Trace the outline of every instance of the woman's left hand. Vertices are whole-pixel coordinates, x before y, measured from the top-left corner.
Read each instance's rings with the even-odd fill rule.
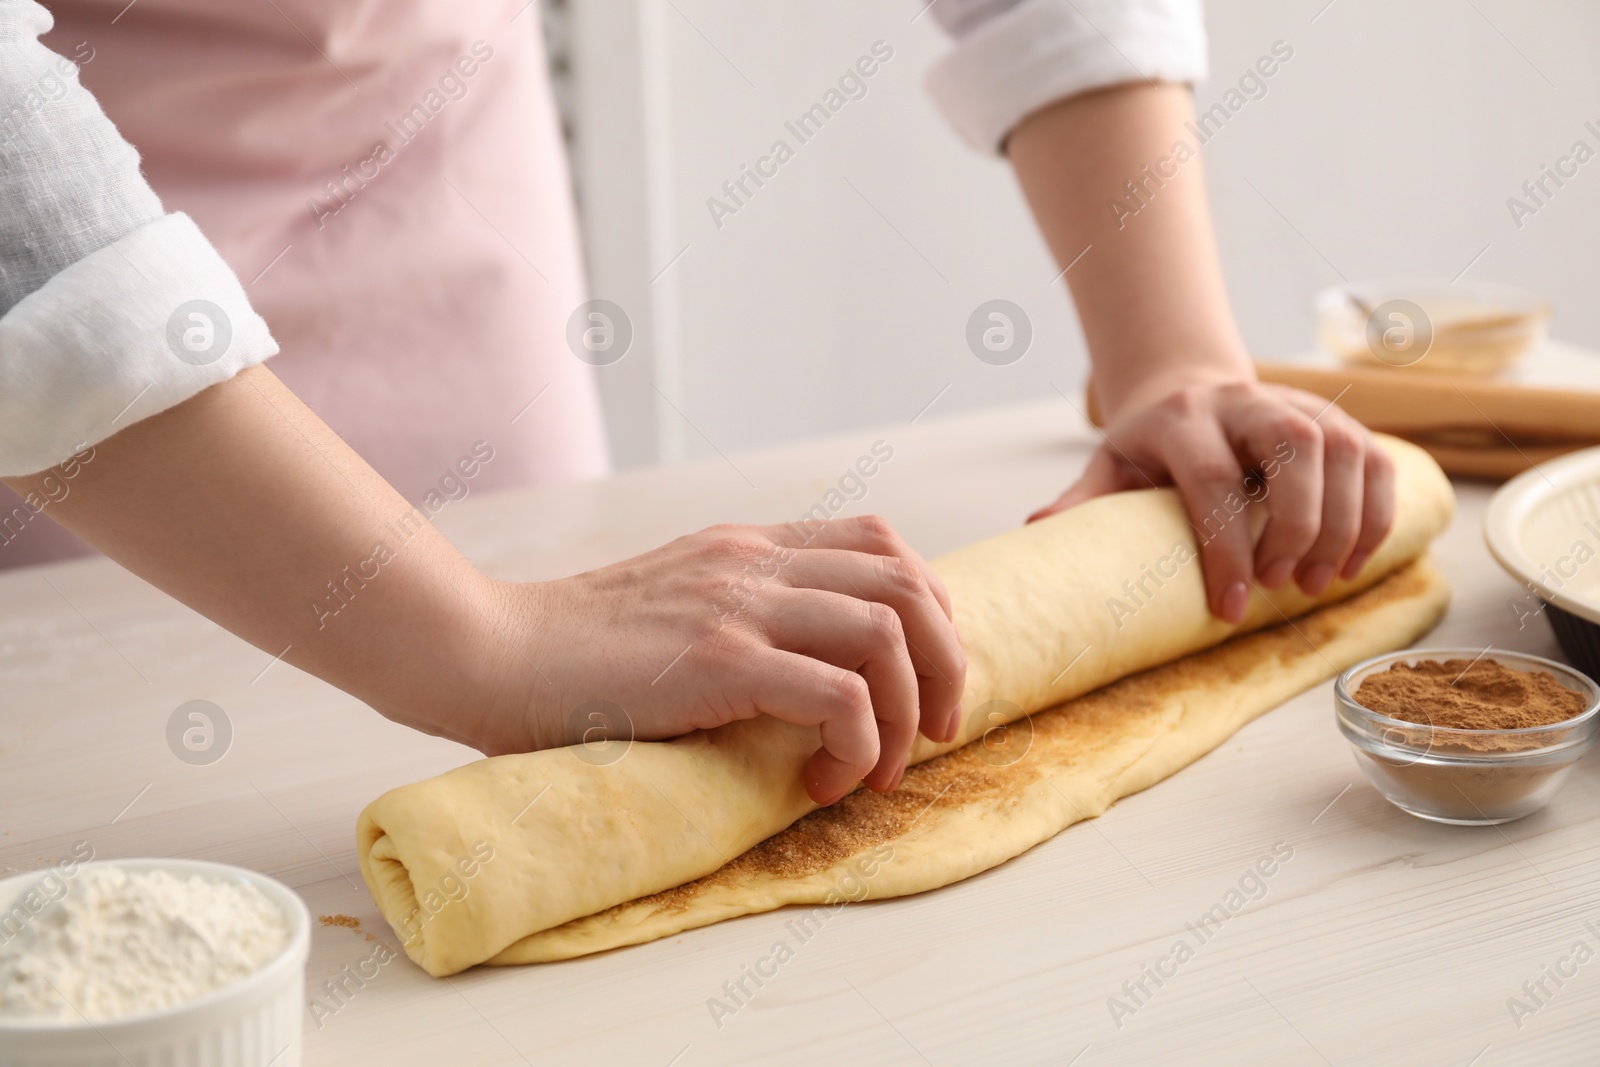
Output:
[[[1198,539],[1209,604],[1214,615],[1235,624],[1244,617],[1252,580],[1274,589],[1292,579],[1309,595],[1319,595],[1337,576],[1354,577],[1389,530],[1395,513],[1394,465],[1366,428],[1329,401],[1303,391],[1241,379],[1184,385],[1153,401],[1117,412],[1082,477],[1055,501],[1028,518],[1031,522],[1098,496],[1123,490],[1168,485],[1177,487]],[[1265,502],[1270,519],[1254,547],[1248,522],[1233,522],[1241,499]]]

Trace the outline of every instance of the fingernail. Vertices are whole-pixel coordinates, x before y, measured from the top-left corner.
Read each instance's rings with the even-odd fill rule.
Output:
[[[1341,572],[1341,576],[1347,580],[1355,578],[1365,564],[1371,557],[1371,552],[1367,550],[1358,550],[1350,556]]]
[[[961,708],[958,704],[951,712],[942,736],[942,741],[947,743],[956,739],[960,731],[960,724]]]
[[[1244,582],[1233,582],[1224,591],[1221,603],[1223,619],[1232,624],[1241,623],[1244,619],[1248,603],[1249,591]]]
[[[1335,570],[1333,566],[1325,562],[1319,562],[1312,565],[1306,569],[1300,581],[1301,588],[1307,595],[1318,596],[1325,591],[1335,575]]]
[[[892,792],[899,787],[906,773],[906,767],[902,766],[898,771],[892,780],[888,788],[887,792]]]
[[[1269,588],[1275,589],[1280,587],[1292,577],[1296,562],[1293,558],[1279,558],[1272,561],[1259,572],[1260,583]]]

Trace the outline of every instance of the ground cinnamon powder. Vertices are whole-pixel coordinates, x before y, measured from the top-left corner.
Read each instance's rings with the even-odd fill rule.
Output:
[[[1398,663],[1363,680],[1354,697],[1359,704],[1393,719],[1450,729],[1485,730],[1519,729],[1554,724],[1580,715],[1587,707],[1584,695],[1565,686],[1547,671],[1520,671],[1488,658],[1476,660],[1424,660],[1414,664]]]
[[[1543,732],[1532,736],[1440,734],[1436,730],[1512,730],[1557,724],[1581,715],[1588,707],[1585,695],[1566,687],[1547,671],[1521,671],[1486,657],[1478,660],[1424,660],[1414,664],[1399,663],[1365,678],[1353,695],[1358,704],[1389,718],[1419,725],[1414,729],[1396,727],[1384,733],[1388,741],[1447,758],[1452,755],[1481,759],[1492,754],[1510,756],[1549,745],[1556,739]],[[1571,761],[1523,763],[1441,763],[1420,757],[1410,760],[1373,759],[1395,783],[1437,816],[1496,820],[1525,814],[1531,797]]]

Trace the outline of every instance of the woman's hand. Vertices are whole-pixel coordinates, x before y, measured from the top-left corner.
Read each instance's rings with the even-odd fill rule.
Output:
[[[550,583],[514,584],[492,581],[474,567],[265,368],[255,367],[102,441],[71,479],[70,493],[51,494],[50,515],[133,571],[260,648],[349,692],[395,721],[496,754],[583,741],[570,713],[588,700],[607,700],[625,709],[640,737],[663,738],[764,713],[820,728],[822,747],[807,765],[807,786],[815,800],[831,803],[862,778],[879,791],[898,784],[917,730],[942,741],[954,734],[966,668],[943,583],[881,518],[709,529],[613,566]],[[21,494],[48,495],[56,471],[6,480]]]
[[[1304,392],[1260,384],[1231,314],[1208,212],[1202,159],[1192,145],[1193,99],[1187,86],[1132,83],[1066,99],[1032,113],[1014,129],[1006,147],[1037,220],[1071,288],[1093,361],[1095,395],[1107,420],[1106,438],[1081,480],[1035,518],[1108,492],[1166,484],[1177,485],[1197,534],[1211,611],[1229,622],[1243,619],[1252,579],[1275,589],[1293,577],[1307,593],[1320,593],[1337,574],[1353,575],[1385,534],[1394,514],[1392,466],[1366,430],[1336,407]],[[1271,518],[1253,550],[1249,523],[1235,520],[1238,499],[1264,498]]]
[[[621,735],[657,740],[762,714],[820,728],[822,746],[805,766],[807,790],[818,803],[832,803],[863,779],[873,790],[888,791],[900,782],[917,732],[942,742],[956,735],[966,666],[941,580],[882,518],[867,517],[775,526],[719,526],[690,535],[635,558],[566,579],[503,589],[510,602],[509,633],[533,633],[515,689],[532,696],[499,717],[480,746],[492,754],[578,743],[591,723],[582,708],[592,700],[616,706],[631,723],[610,724]]]
[[[1302,391],[1238,378],[1184,385],[1151,402],[1130,405],[1113,416],[1083,476],[1053,503],[1030,516],[1030,522],[1108,492],[1175,484],[1199,541],[1209,603],[1214,614],[1230,622],[1243,620],[1252,580],[1274,589],[1293,578],[1306,594],[1319,595],[1337,575],[1352,578],[1389,530],[1395,512],[1393,463],[1366,429],[1332,403]],[[1242,500],[1264,502],[1270,516],[1258,543],[1252,549],[1250,523],[1238,520]]]

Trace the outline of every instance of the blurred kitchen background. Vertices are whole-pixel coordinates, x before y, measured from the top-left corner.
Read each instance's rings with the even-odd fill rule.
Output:
[[[935,110],[922,85],[926,69],[948,43],[919,0],[544,0],[548,40],[569,128],[593,294],[625,307],[637,333],[626,359],[598,370],[618,467],[680,460],[911,419],[938,395],[930,416],[1082,391],[1086,358],[1070,303],[1005,162],[970,151]],[[1546,296],[1555,306],[1554,337],[1600,348],[1594,238],[1600,227],[1600,160],[1587,165],[1519,228],[1506,202],[1581,138],[1600,148],[1583,123],[1600,118],[1600,5],[1564,0],[1525,6],[1506,0],[1213,0],[1207,6],[1211,77],[1196,93],[1204,110],[1280,40],[1294,55],[1204,149],[1227,278],[1247,342],[1259,357],[1282,357],[1314,348],[1313,293],[1345,279],[1422,275],[1512,282]],[[882,39],[895,53],[854,100],[719,229],[705,202],[773,143],[855,60]],[[1000,296],[1024,307],[1036,332],[1028,355],[1008,367],[978,362],[963,341],[967,317],[979,303]]]

